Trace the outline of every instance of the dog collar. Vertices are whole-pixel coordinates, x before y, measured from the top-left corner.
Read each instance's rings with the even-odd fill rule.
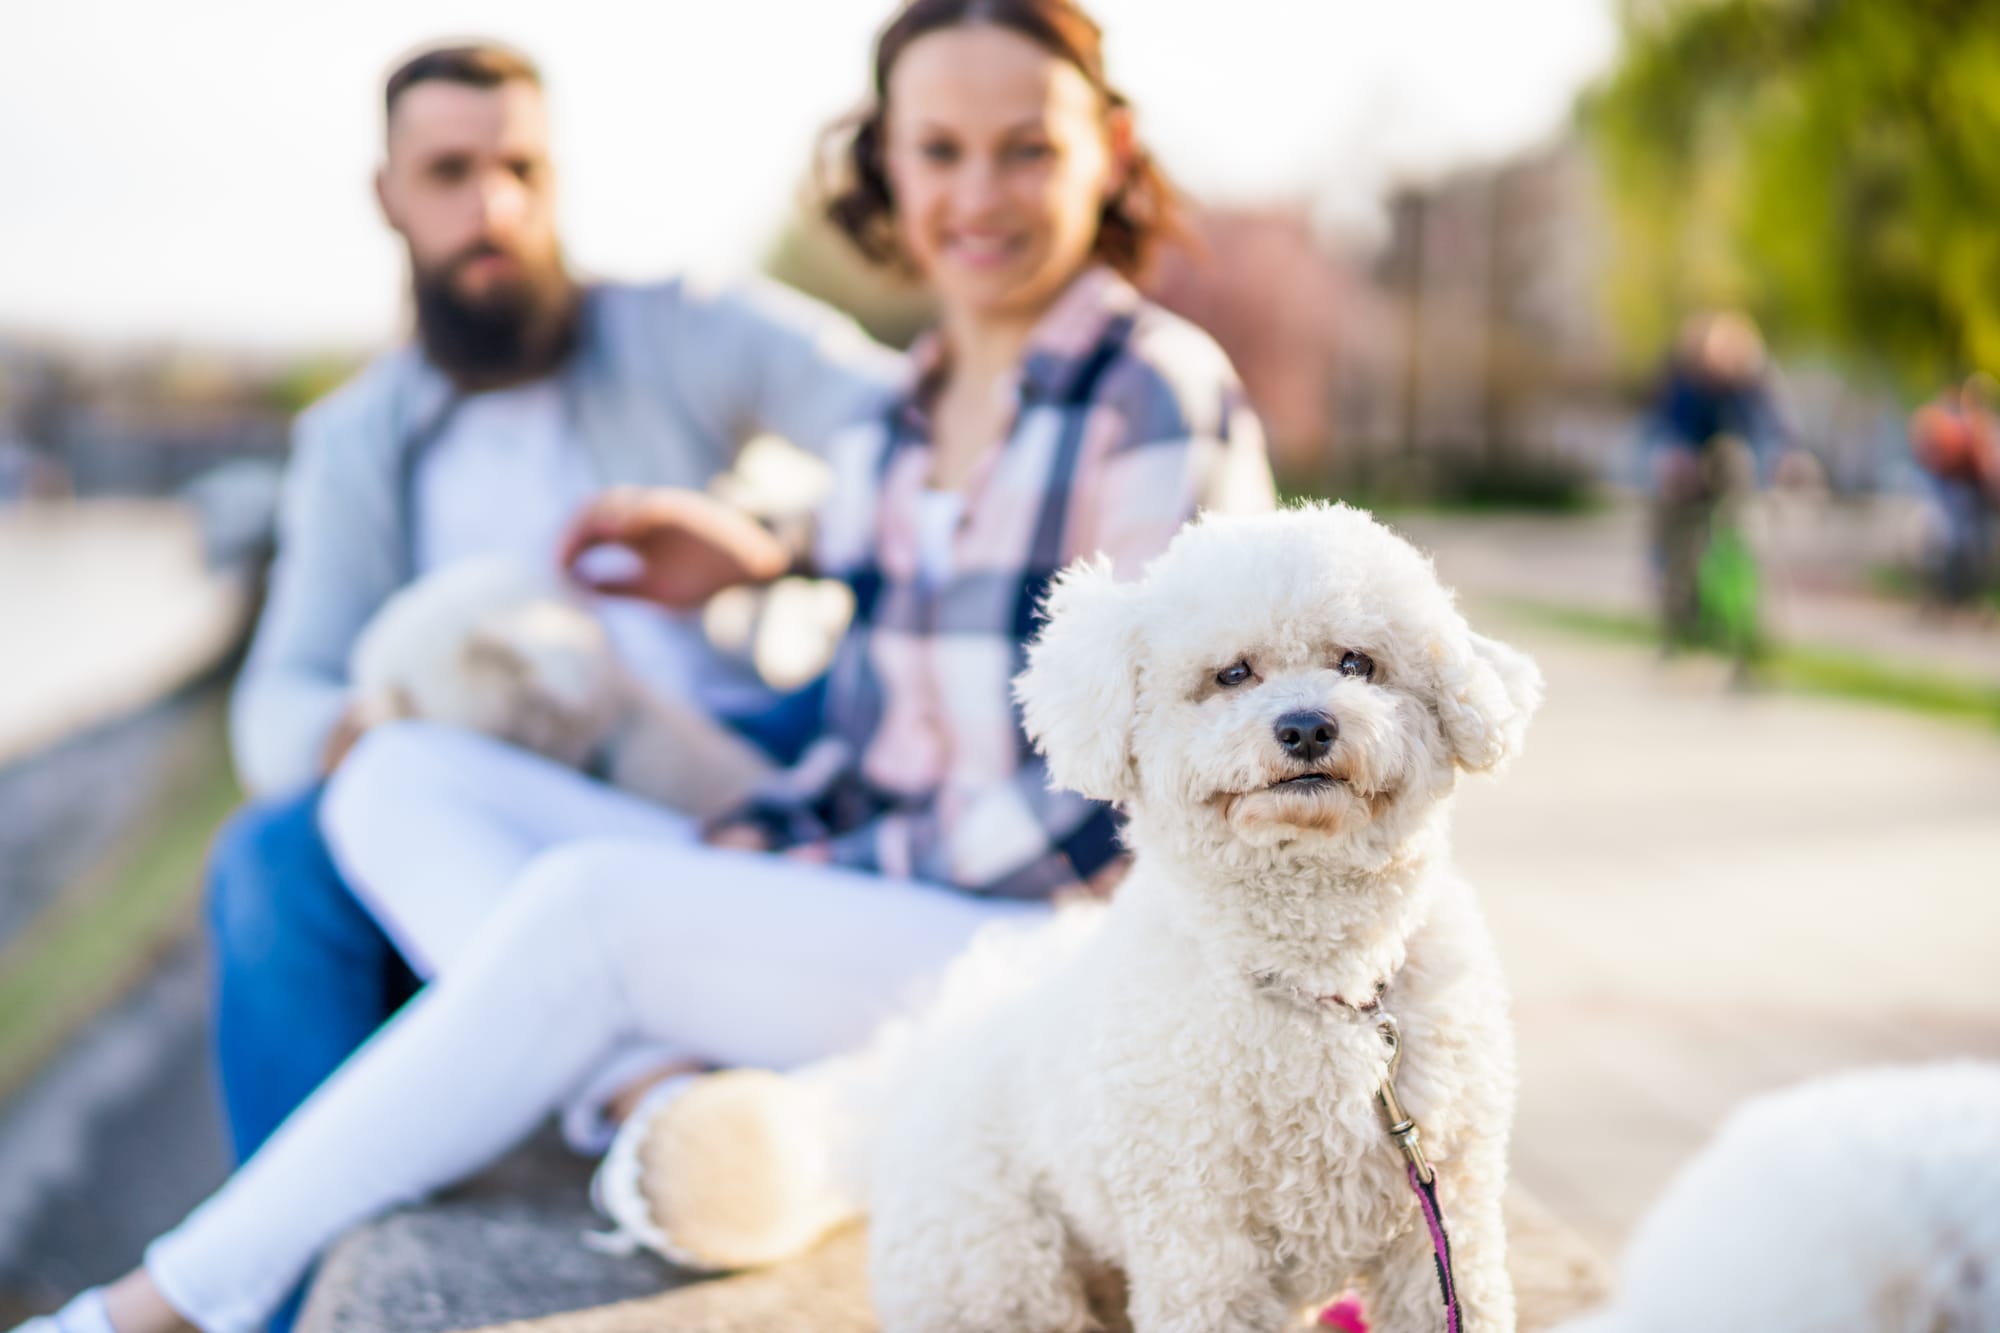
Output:
[[[1330,1006],[1341,1008],[1365,1017],[1377,1016],[1389,984],[1389,977],[1379,978],[1370,991],[1368,1000],[1357,1003],[1338,993],[1320,993],[1308,991],[1295,985],[1282,985],[1274,973],[1262,973],[1255,980],[1268,991],[1279,992],[1298,1001],[1310,1009],[1322,1009]]]
[[[1300,992],[1320,1004],[1330,1004],[1346,1008],[1359,1014],[1372,1015],[1379,1011],[1382,999],[1388,987],[1388,977],[1377,979],[1367,1000],[1357,1004],[1336,993],[1323,995]]]

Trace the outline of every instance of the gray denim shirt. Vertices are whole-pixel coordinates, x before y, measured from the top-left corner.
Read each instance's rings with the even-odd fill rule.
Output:
[[[730,466],[739,445],[752,435],[771,432],[817,453],[840,428],[879,408],[898,380],[901,359],[870,342],[853,323],[788,289],[757,281],[718,285],[680,278],[653,286],[600,285],[586,294],[579,348],[559,374],[567,412],[603,483],[701,487]],[[348,656],[359,631],[387,598],[413,576],[412,493],[418,455],[449,417],[454,391],[413,345],[384,355],[297,419],[279,521],[277,554],[266,603],[231,707],[232,744],[240,781],[255,794],[300,789],[318,779],[324,745],[348,701]]]

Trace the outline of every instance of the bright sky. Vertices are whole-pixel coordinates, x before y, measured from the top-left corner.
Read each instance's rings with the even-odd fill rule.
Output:
[[[193,339],[262,347],[383,341],[394,333],[401,308],[401,253],[376,216],[367,183],[380,140],[379,82],[401,53],[434,37],[479,32],[521,45],[542,63],[552,97],[567,249],[585,272],[642,278],[689,265],[726,269],[752,265],[784,215],[818,127],[856,102],[865,88],[870,41],[891,0],[355,0],[307,5],[256,0],[24,0],[0,12],[0,328],[89,337]],[[1110,72],[1137,104],[1142,132],[1182,184],[1209,200],[1308,199],[1324,217],[1365,218],[1384,183],[1514,151],[1553,132],[1579,88],[1609,65],[1616,42],[1610,0],[1094,0],[1107,33]]]

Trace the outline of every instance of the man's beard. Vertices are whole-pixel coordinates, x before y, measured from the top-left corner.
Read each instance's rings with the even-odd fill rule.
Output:
[[[480,257],[502,252],[481,244],[428,271],[413,264],[415,312],[419,339],[428,358],[461,388],[475,391],[528,381],[552,373],[574,349],[579,322],[580,292],[558,258],[526,274],[519,282],[497,286],[477,301],[468,300],[454,289],[453,278],[462,267]]]

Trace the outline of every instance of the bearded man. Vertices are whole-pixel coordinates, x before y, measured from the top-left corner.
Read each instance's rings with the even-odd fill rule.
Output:
[[[715,287],[684,279],[649,285],[579,282],[565,263],[555,221],[555,181],[542,76],[524,55],[486,43],[424,50],[387,80],[385,154],[374,184],[383,215],[408,249],[415,334],[302,415],[296,425],[269,594],[231,709],[232,744],[241,780],[254,799],[221,830],[210,865],[209,918],[217,975],[216,1036],[226,1114],[238,1160],[247,1156],[407,996],[413,979],[329,855],[316,819],[321,782],[355,737],[348,658],[360,629],[390,595],[419,575],[465,558],[505,553],[556,564],[563,531],[585,503],[613,484],[699,488],[728,467],[744,438],[769,431],[811,450],[879,403],[897,362],[833,312],[771,284]],[[630,607],[654,619],[614,632],[630,663],[787,758],[784,713],[748,670],[713,653],[693,622]]]

